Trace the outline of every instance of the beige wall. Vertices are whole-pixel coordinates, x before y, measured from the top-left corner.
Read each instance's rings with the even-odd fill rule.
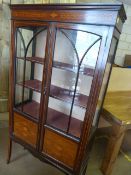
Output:
[[[10,36],[10,25],[9,21],[10,17],[10,13],[9,9],[7,5],[8,1],[2,0],[0,2],[0,35],[0,112],[2,112],[7,111],[8,107],[8,85],[9,87],[8,80],[9,62],[9,54]]]
[[[108,91],[131,91],[131,69],[126,68],[122,68],[114,67],[112,70],[111,77],[109,82]]]

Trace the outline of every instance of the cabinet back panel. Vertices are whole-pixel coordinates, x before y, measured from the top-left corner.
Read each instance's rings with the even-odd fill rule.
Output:
[[[14,132],[15,136],[16,136],[22,140],[35,147],[36,146],[37,134],[37,124],[33,123],[35,122],[30,121],[27,119],[26,119],[21,115],[17,113],[14,113]]]
[[[69,166],[69,167],[73,168],[75,161],[76,156],[78,147],[78,144],[53,132],[47,129],[45,129],[45,135],[43,148],[43,152],[44,152],[54,158],[58,160],[64,164]]]

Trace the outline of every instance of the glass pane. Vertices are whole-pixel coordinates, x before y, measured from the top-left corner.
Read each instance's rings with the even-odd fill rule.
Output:
[[[81,31],[69,30],[59,29],[58,31],[57,29],[55,48],[52,74],[50,92],[50,96],[49,100],[48,109],[47,124],[63,131],[67,133],[76,137],[80,137],[82,125],[84,118],[87,106],[88,99],[90,92],[92,81],[97,60],[99,51],[101,37],[87,32]]]
[[[102,103],[104,98],[106,87],[108,82],[109,74],[111,70],[111,65],[112,65],[115,54],[117,43],[118,42],[116,38],[113,38],[112,41],[109,54],[105,70],[104,74],[101,88],[98,101],[97,107],[95,113],[93,124],[93,126],[99,125],[98,124],[98,118],[100,114],[100,110],[102,106]],[[107,90],[108,92],[108,89]]]
[[[41,95],[41,87],[42,81],[43,69],[45,53],[46,42],[47,30],[45,27],[30,27],[26,28],[18,28],[16,32],[16,57],[15,68],[16,72],[15,79],[16,84],[15,85],[15,105],[16,109],[32,117],[37,120],[38,120],[39,116],[40,103]]]

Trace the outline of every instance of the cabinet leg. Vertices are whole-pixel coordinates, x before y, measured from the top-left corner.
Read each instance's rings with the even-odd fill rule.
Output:
[[[10,162],[10,161],[12,150],[12,141],[9,137],[8,150],[7,163],[8,165]]]
[[[83,175],[86,175],[87,165],[83,173]]]

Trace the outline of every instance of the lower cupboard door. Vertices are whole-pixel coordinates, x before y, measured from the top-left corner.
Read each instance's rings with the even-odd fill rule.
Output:
[[[78,143],[75,142],[63,136],[48,129],[45,129],[44,143],[43,147],[43,151],[48,157],[48,155],[57,161],[63,164],[68,167],[73,168],[75,163],[75,160],[77,152],[78,147]]]
[[[23,118],[25,117],[19,114],[14,112],[14,135],[18,138],[25,142],[34,147],[36,147],[37,135],[37,131],[38,127],[36,123],[25,118]]]

